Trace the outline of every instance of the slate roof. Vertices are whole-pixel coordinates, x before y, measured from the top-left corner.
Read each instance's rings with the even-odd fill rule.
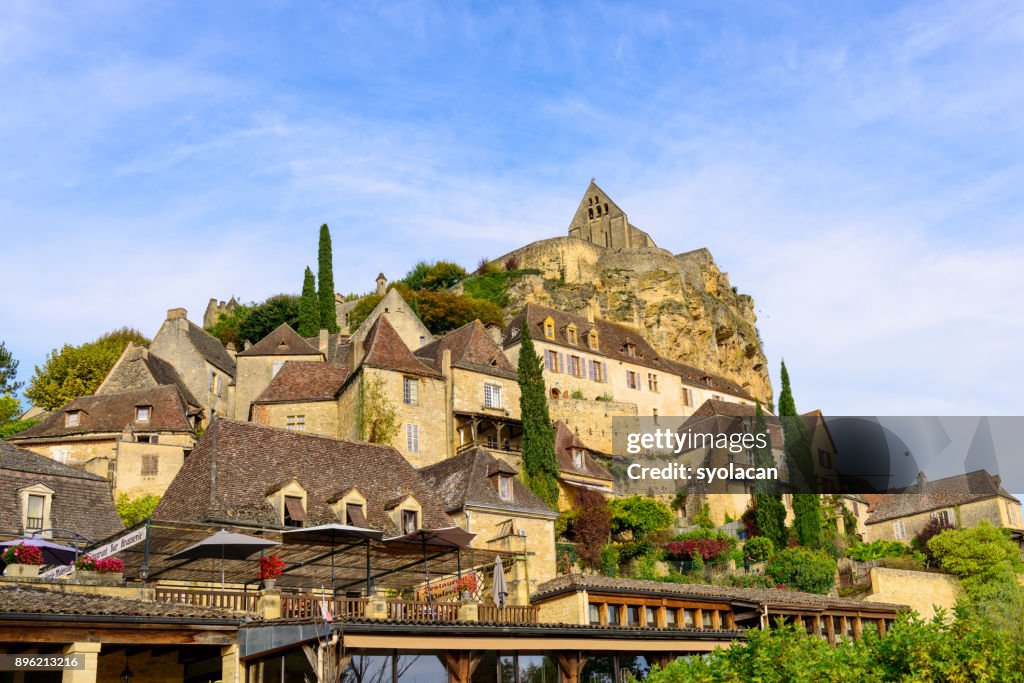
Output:
[[[340,491],[356,486],[367,500],[367,516],[370,526],[391,533],[397,532],[385,509],[387,502],[411,493],[422,506],[422,525],[426,528],[442,528],[454,525],[441,499],[397,450],[391,447],[339,440],[248,423],[215,418],[165,493],[154,514],[155,519],[198,522],[231,520],[248,521],[273,526],[277,524],[277,518],[266,499],[267,492],[278,489],[281,484],[296,480],[307,492],[307,525],[338,521],[328,502]]]
[[[991,475],[984,470],[976,470],[968,473],[913,485],[892,493],[879,495],[873,502],[873,510],[865,523],[873,524],[996,497],[1000,497],[1013,502],[1020,502],[1003,488],[998,477]]]
[[[840,598],[783,589],[763,589],[731,587],[703,584],[686,584],[575,574],[561,576],[541,584],[532,598],[532,602],[564,593],[584,590],[632,595],[641,594],[753,604],[774,607],[791,607],[818,610],[830,609],[872,611],[898,611],[908,609],[905,605]]]
[[[461,510],[468,505],[479,505],[523,510],[538,513],[556,514],[517,478],[513,478],[513,501],[505,501],[501,499],[494,483],[489,476],[498,472],[515,473],[514,469],[483,448],[474,448],[430,466],[422,468],[419,472],[428,485],[443,499],[446,509],[449,513]]]
[[[405,344],[385,315],[380,315],[370,328],[364,341],[365,353],[361,363],[367,366],[421,376],[440,377],[439,372],[418,359]]]
[[[331,363],[348,366],[351,350],[351,336],[347,334],[335,333],[330,333],[328,337],[326,360]],[[313,348],[319,350],[319,336],[305,338],[305,341]]]
[[[190,321],[186,320],[187,325],[186,329],[189,340],[198,353],[208,362],[223,371],[234,377],[236,373],[236,361],[218,339]]]
[[[65,465],[46,457],[4,442],[0,440],[0,500],[5,501],[0,507],[0,531],[17,536],[23,534],[21,513],[18,490],[41,483],[54,491],[51,501],[50,520],[52,527],[73,530],[95,540],[105,538],[124,528],[116,512],[109,482],[102,478]]]
[[[239,353],[238,356],[264,356],[287,355],[319,355],[318,349],[309,343],[286,323],[282,323],[253,346]]]
[[[517,371],[480,321],[475,320],[442,336],[417,350],[415,356],[440,372],[443,350],[450,350],[452,366],[485,374],[512,379],[517,379]]]
[[[599,464],[590,454],[591,449],[562,421],[560,420],[554,423],[556,456],[558,461],[559,469],[562,473],[570,476],[574,474],[594,478],[611,481],[613,477],[608,470]],[[575,466],[572,452],[574,448],[582,450],[584,454],[583,459],[583,468],[579,469]]]
[[[281,368],[264,391],[254,400],[254,404],[284,403],[334,400],[348,375],[348,369],[331,363],[298,361],[288,361]]]
[[[133,391],[80,397],[72,400],[32,427],[11,437],[10,441],[42,440],[102,433],[120,432],[127,427],[144,432],[162,432],[193,433],[193,428],[187,416],[189,409],[176,385],[164,385]],[[136,407],[145,405],[151,406],[150,419],[146,422],[136,422]],[[66,413],[77,410],[81,412],[78,426],[66,426]]]
[[[224,620],[228,622],[240,622],[245,618],[251,620],[259,616],[222,609],[180,604],[169,604],[74,592],[66,592],[25,586],[0,584],[0,620],[3,614],[61,615],[147,617],[155,620],[168,619]]]
[[[712,389],[751,400],[750,394],[736,383],[730,380],[662,356],[646,339],[643,333],[629,326],[601,319],[589,322],[586,317],[531,303],[525,306],[506,327],[502,335],[505,348],[518,342],[522,327],[526,324],[530,329],[531,337],[536,341],[544,341],[586,353],[602,355],[611,359],[657,370],[678,376],[688,384]],[[549,316],[553,319],[555,327],[555,339],[548,339],[544,333],[544,322]],[[598,336],[598,350],[590,349],[586,336],[596,328]],[[576,326],[578,343],[573,344],[568,341],[567,328],[571,323]],[[635,357],[627,352],[628,343],[635,347]]]

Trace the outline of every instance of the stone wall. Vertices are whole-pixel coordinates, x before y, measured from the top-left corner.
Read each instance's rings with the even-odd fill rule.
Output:
[[[612,446],[612,418],[617,417],[636,417],[638,413],[636,404],[618,401],[602,401],[582,399],[562,398],[548,400],[549,412],[552,422],[561,420],[591,448],[604,453],[610,453]]]
[[[469,507],[469,520],[467,530],[478,535],[471,544],[475,547],[524,553],[529,556],[528,567],[529,580],[531,591],[539,584],[556,577],[556,568],[553,519],[509,510],[488,510]],[[526,535],[507,536],[500,533],[501,526],[512,519],[516,529]]]
[[[240,356],[236,358],[237,365],[234,396],[235,410],[234,419],[241,421],[249,421],[251,404],[267,387],[275,375],[274,368],[276,363],[293,362],[314,362],[323,360],[321,356],[313,355],[274,355],[272,356]]]
[[[948,617],[962,589],[959,580],[951,575],[929,572],[873,567],[870,571],[871,591],[864,601],[903,604],[918,612],[923,619],[929,620],[934,616],[936,606],[945,609]]]
[[[149,351],[173,366],[194,397],[200,402],[204,411],[204,418],[207,422],[213,414],[228,417],[235,415],[233,378],[223,370],[215,367],[206,361],[193,345],[189,333],[189,323],[183,309],[172,309],[150,344]],[[222,378],[220,394],[216,393],[216,383],[211,390],[210,383],[211,372]]]
[[[337,439],[340,435],[338,420],[339,403],[331,399],[329,401],[309,401],[289,403],[254,404],[252,408],[252,421],[258,424],[280,428],[287,428],[289,416],[302,416],[304,420],[304,432]]]
[[[147,444],[121,440],[118,445],[116,457],[116,473],[114,491],[115,500],[122,493],[132,498],[150,495],[162,496],[182,466],[185,458],[183,445],[168,443]],[[143,474],[144,456],[157,456],[157,470],[155,474]],[[192,442],[186,447],[191,448]]]
[[[561,595],[536,603],[539,607],[539,619],[540,623],[559,624],[573,624],[586,625],[588,621],[588,598],[586,590]]]

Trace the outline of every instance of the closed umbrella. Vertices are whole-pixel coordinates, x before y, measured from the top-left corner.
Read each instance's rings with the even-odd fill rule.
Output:
[[[505,604],[508,593],[507,583],[504,576],[504,570],[501,555],[496,557],[494,568],[494,576],[492,590],[493,598],[496,605],[503,608]]]
[[[230,559],[239,560],[246,559],[264,548],[279,545],[278,542],[227,531],[222,529],[209,537],[169,557],[169,560],[221,559],[221,581],[223,589],[225,583],[224,574],[224,559]]]
[[[76,549],[61,545],[37,538],[24,538],[26,539],[13,540],[0,543],[0,547],[11,547],[23,544],[29,546],[34,546],[40,549],[43,555],[44,564],[51,565],[67,565],[76,559],[79,554]],[[4,551],[0,549],[0,554]]]

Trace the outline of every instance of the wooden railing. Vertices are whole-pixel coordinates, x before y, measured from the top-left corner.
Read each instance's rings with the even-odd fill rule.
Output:
[[[440,622],[457,621],[460,603],[433,602],[419,601],[391,600],[389,604],[389,618],[397,620],[428,622]]]
[[[258,611],[259,591],[251,591],[247,592],[232,590],[185,588],[157,587],[155,591],[155,601],[161,603],[184,604],[205,607],[223,608],[238,611]]]
[[[499,607],[495,605],[480,604],[479,609],[479,621],[484,622],[515,623],[537,623],[539,618],[539,607],[531,606],[511,606]]]
[[[281,594],[281,618],[303,618],[318,619],[322,618],[321,597],[307,594]],[[360,618],[366,615],[366,598],[349,598],[337,597],[326,601],[333,619],[345,619]]]

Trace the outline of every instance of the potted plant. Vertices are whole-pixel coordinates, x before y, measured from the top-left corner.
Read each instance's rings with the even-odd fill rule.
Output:
[[[86,554],[77,558],[74,562],[74,566],[77,574],[77,578],[84,580],[95,579],[98,575],[97,565],[98,559]]]
[[[36,546],[22,543],[16,546],[10,546],[4,552],[2,557],[6,566],[4,576],[21,577],[38,577],[40,566],[44,563],[42,551]]]
[[[276,580],[283,572],[286,565],[282,559],[274,554],[260,559],[260,568],[259,577],[266,589],[273,589],[276,584]]]

